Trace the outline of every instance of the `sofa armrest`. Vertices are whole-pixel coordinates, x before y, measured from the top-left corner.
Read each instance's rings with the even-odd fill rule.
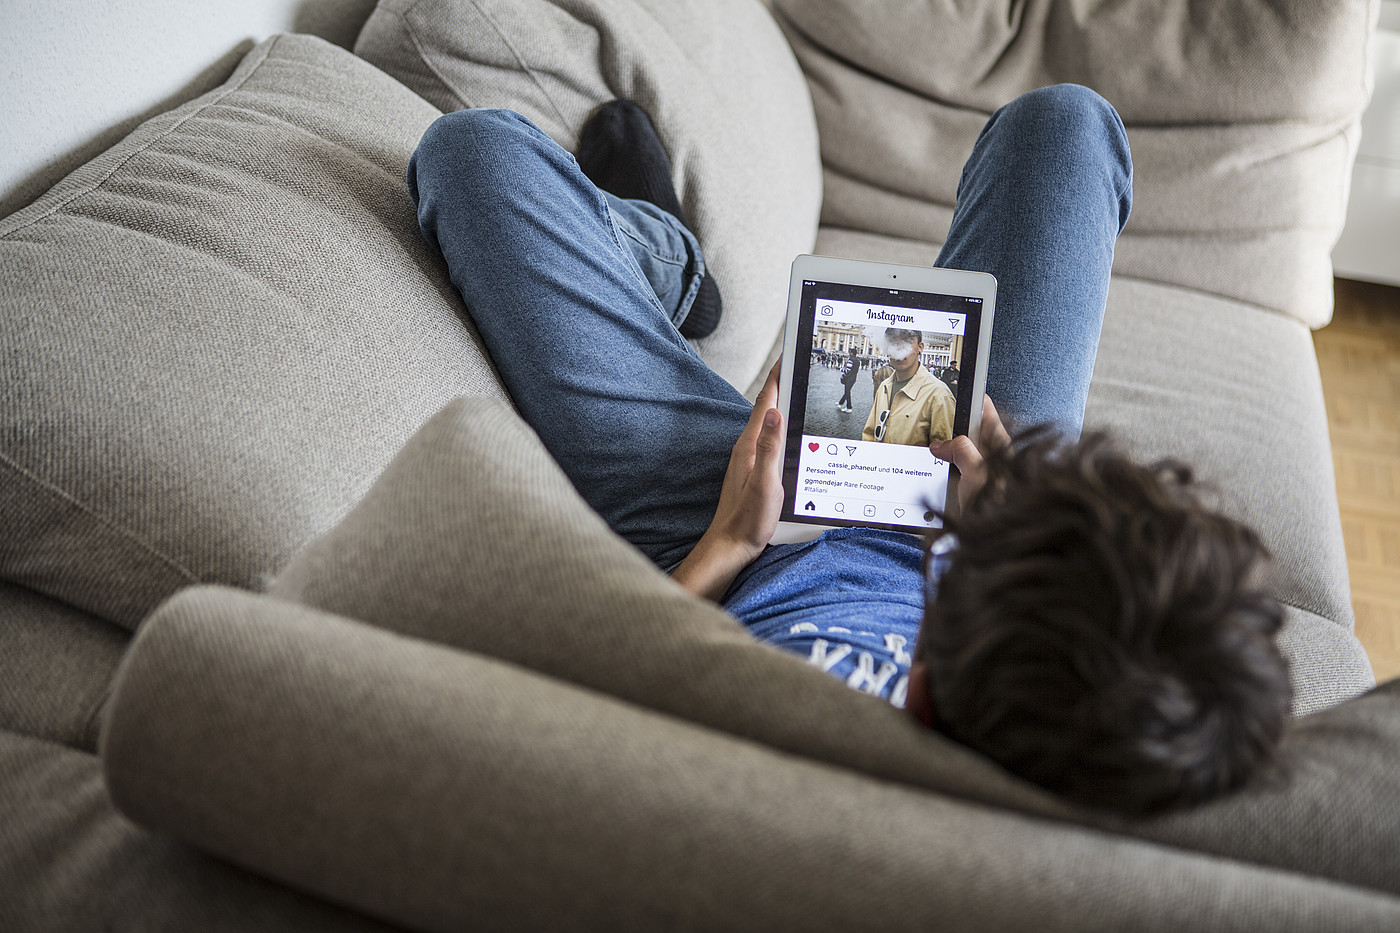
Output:
[[[449,404],[418,431],[349,516],[298,554],[269,587],[270,595],[408,636],[491,657],[645,707],[814,759],[837,762],[887,778],[915,784],[930,781],[943,790],[1039,812],[1067,812],[1053,797],[1003,772],[963,747],[923,728],[886,702],[852,690],[802,659],[760,643],[720,608],[685,591],[618,535],[583,501],[532,430],[500,402],[485,398],[463,398]]]
[[[1400,833],[1400,811],[1380,803],[1400,794],[1400,718],[1393,715],[1398,694],[1381,690],[1292,722],[1277,762],[1241,793],[1163,820],[1123,821],[1070,807],[874,698],[863,696],[797,658],[756,642],[731,617],[670,581],[588,509],[530,429],[500,402],[463,398],[442,409],[408,444],[350,516],[300,554],[272,586],[271,595],[417,639],[505,662],[596,693],[791,755],[991,807],[1100,829],[1398,893],[1400,869],[1388,855]],[[1347,761],[1352,780],[1344,791],[1333,786],[1328,771],[1336,761]]]
[[[1213,858],[965,802],[776,751],[498,662],[277,600],[221,588],[185,590],[146,621],[120,673],[101,748],[111,800],[133,820],[296,888],[417,929],[854,929],[889,925],[981,929],[1021,927],[1031,917],[1046,930],[1078,930],[1105,924],[1133,929],[1381,929],[1400,924],[1400,899],[1286,872]],[[852,884],[831,883],[833,864]]]

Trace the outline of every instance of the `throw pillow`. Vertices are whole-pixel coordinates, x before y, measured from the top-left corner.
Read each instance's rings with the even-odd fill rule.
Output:
[[[224,86],[150,121],[26,208],[0,222],[0,577],[133,629],[149,610],[178,588],[201,581],[257,588],[300,547],[342,518],[407,438],[450,398],[466,393],[501,393],[440,261],[422,241],[403,177],[409,155],[438,110],[349,52],[308,36],[282,36],[256,46]]]

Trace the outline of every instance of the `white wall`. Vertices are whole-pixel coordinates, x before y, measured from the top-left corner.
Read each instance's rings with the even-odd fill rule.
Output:
[[[1335,272],[1344,277],[1400,285],[1400,0],[1383,0],[1378,28],[1367,51],[1374,84],[1373,95],[1362,120],[1362,136],[1351,180],[1350,200],[1346,225],[1332,256]]]
[[[350,48],[375,0],[0,0],[0,217],[33,200],[64,175],[115,143],[143,120],[220,84],[255,42],[278,32],[308,32]]]

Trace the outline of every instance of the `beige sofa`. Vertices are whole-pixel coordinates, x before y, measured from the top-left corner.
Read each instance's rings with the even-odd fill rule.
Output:
[[[1376,4],[1262,3],[984,4],[777,0],[382,0],[351,51],[293,34],[258,43],[218,89],[156,116],[0,225],[0,930],[617,929],[1398,929],[1400,918],[1400,685],[1376,686],[1354,636],[1323,406],[1309,330],[1330,314],[1329,249],[1339,230],[1365,89],[1363,51]],[[804,251],[930,262],[948,222],[958,167],[985,115],[1015,93],[1056,80],[1093,85],[1124,113],[1137,163],[1135,214],[1122,240],[1088,415],[1148,457],[1171,453],[1197,465],[1227,509],[1258,526],[1274,553],[1298,712],[1275,767],[1239,795],[1172,818],[1125,822],[1070,808],[791,657],[754,643],[723,611],[685,595],[587,510],[506,398],[438,258],[421,243],[401,175],[419,135],[441,110],[481,104],[519,109],[566,145],[598,102],[632,96],[653,113],[728,310],[720,330],[697,348],[731,382],[750,389],[775,351],[789,261]]]

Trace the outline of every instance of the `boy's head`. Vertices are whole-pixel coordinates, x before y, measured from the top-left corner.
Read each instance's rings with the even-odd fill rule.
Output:
[[[1236,788],[1273,752],[1288,712],[1292,692],[1285,663],[1275,643],[1283,610],[1257,583],[1267,552],[1252,530],[1201,505],[1188,470],[1177,463],[1137,466],[1098,434],[1071,446],[1034,432],[988,458],[986,483],[948,527],[959,542],[926,610],[916,661],[922,666],[910,693],[926,678],[929,724],[1036,783],[1083,804],[1125,812],[1151,812],[1202,801]]]

